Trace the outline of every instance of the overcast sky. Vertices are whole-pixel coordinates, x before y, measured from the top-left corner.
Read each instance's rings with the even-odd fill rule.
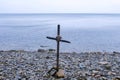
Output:
[[[0,13],[120,13],[120,0],[0,0]]]

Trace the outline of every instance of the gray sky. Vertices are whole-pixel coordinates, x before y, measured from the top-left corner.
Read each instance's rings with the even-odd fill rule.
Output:
[[[0,13],[120,13],[120,0],[0,0]]]

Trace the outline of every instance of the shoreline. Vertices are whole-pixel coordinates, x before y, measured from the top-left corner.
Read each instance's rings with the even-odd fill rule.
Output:
[[[115,80],[120,79],[120,53],[115,51],[111,53],[103,52],[85,52],[75,53],[77,52],[70,53],[64,52],[66,53],[60,53],[60,66],[65,72],[65,78],[61,79],[62,80],[101,80]],[[48,77],[46,74],[52,67],[56,65],[56,55],[54,50],[50,49],[46,51],[41,49],[37,50],[39,51],[32,51],[16,50],[0,51],[0,79],[7,80],[19,80],[17,79],[26,80],[51,80],[51,77]]]
[[[40,48],[35,50],[31,50],[17,49],[10,49],[4,50],[0,50],[0,52],[39,52],[46,53],[44,52],[48,53],[51,52],[56,53],[56,49],[50,48],[48,49]],[[94,51],[90,50],[91,51],[60,51],[60,53],[75,53],[79,54],[84,53],[109,53],[107,54],[111,53],[109,54],[116,53],[120,53],[120,51],[114,51],[116,50],[110,51],[102,50],[100,51],[96,51],[98,50]]]

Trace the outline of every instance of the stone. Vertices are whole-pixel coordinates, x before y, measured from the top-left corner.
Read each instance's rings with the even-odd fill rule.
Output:
[[[119,68],[120,64],[120,54],[115,54],[115,55],[107,53],[105,54],[91,53],[93,54],[85,53],[83,51],[82,55],[80,52],[80,54],[64,53],[60,54],[60,68],[64,68],[65,72],[66,73],[62,72],[62,75],[64,75],[64,78],[56,79],[60,80],[62,79],[65,80],[103,80],[120,80],[120,76],[119,78],[120,72]],[[5,80],[9,79],[10,80],[43,80],[51,80],[47,74],[48,70],[49,70],[55,65],[56,67],[56,54],[54,54],[51,52],[52,54],[48,54],[48,51],[44,52],[46,53],[40,54],[40,53],[35,51],[33,52],[29,51],[19,52],[12,52],[6,51],[0,53],[0,80]],[[55,73],[58,71],[55,69],[51,71],[51,73],[50,77],[55,78],[51,75]],[[99,62],[99,66],[98,64]]]
[[[103,62],[98,62],[98,64],[103,65],[107,65],[109,63],[106,61],[101,61]]]
[[[75,78],[70,78],[72,79],[67,79],[70,80],[78,80]]]
[[[5,77],[1,76],[0,75],[0,80],[4,80]]]
[[[101,75],[95,75],[95,78],[97,78],[101,77]]]
[[[109,80],[105,77],[101,77],[102,80]]]
[[[64,78],[65,77],[64,72],[65,71],[61,69],[60,68],[56,74],[57,77],[60,78]]]
[[[46,50],[42,49],[38,49],[38,52],[46,52]]]
[[[113,51],[113,53],[118,54],[120,53],[120,52]]]
[[[92,73],[94,74],[98,74],[99,72],[100,71],[93,70]]]
[[[41,45],[40,47],[42,48],[47,47],[49,46],[47,46]]]
[[[108,74],[109,75],[116,75],[116,73],[114,72],[109,71]]]
[[[116,77],[111,80],[120,80],[120,77]]]
[[[53,49],[49,49],[48,51],[51,52],[55,52],[57,50]]]
[[[85,64],[83,63],[79,63],[80,70],[81,69],[86,68]]]
[[[86,80],[88,79],[84,76],[80,76],[76,79],[79,80]]]
[[[93,77],[97,74],[92,73],[91,77],[92,76]]]
[[[108,65],[108,64],[104,66],[106,70],[111,70],[111,65]]]
[[[5,52],[2,50],[0,50],[0,52]]]
[[[47,56],[46,59],[49,59],[51,57]]]

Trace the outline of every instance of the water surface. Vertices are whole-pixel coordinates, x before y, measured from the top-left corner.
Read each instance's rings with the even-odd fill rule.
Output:
[[[71,41],[71,44],[61,43],[61,51],[65,51],[69,52],[69,51],[73,52],[90,51],[120,51],[120,14],[0,14],[0,50],[20,49],[29,50],[37,50],[38,48],[42,48],[39,46],[49,46],[44,49],[51,48],[56,48],[56,42],[51,40],[49,40],[45,37],[47,36],[51,36],[56,37],[56,32],[57,24],[60,24],[61,26],[61,35],[63,38],[64,39]]]

